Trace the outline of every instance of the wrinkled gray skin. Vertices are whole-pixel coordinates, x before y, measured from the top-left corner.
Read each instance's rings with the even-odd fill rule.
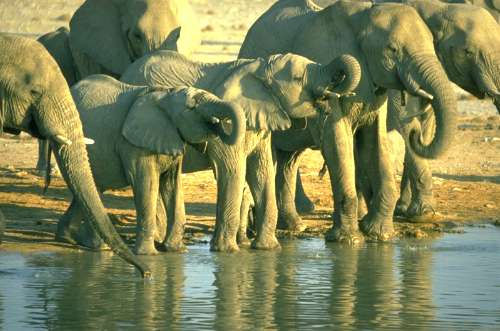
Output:
[[[75,12],[70,22],[70,33],[60,29],[39,38],[60,65],[70,86],[89,75],[103,73],[119,78],[129,64],[144,55],[158,49],[174,50],[187,55],[191,54],[199,45],[202,40],[197,18],[187,0],[86,0]],[[47,147],[42,145],[40,149],[37,169],[45,170]]]
[[[121,239],[111,223],[106,213],[98,194],[92,176],[84,143],[84,139],[81,123],[67,84],[57,64],[41,44],[35,41],[24,38],[0,35],[0,47],[2,51],[0,55],[0,131],[11,133],[27,132],[39,138],[48,139],[54,151],[57,162],[64,178],[74,197],[82,206],[84,215],[111,249],[124,259],[138,268],[145,277],[150,275],[149,269],[141,262],[132,253]]]
[[[167,250],[184,250],[183,241],[174,242],[165,236],[165,223],[156,224],[157,209],[157,198],[161,200],[168,214],[168,237],[177,238],[176,233],[183,231],[185,217],[181,178],[182,155],[185,149],[185,143],[198,144],[209,142],[218,149],[227,149],[232,145],[241,144],[246,128],[244,114],[240,107],[234,104],[222,101],[210,93],[193,88],[164,89],[132,86],[105,75],[93,75],[81,81],[70,88],[82,121],[85,135],[95,140],[95,144],[88,146],[89,159],[97,187],[101,192],[110,189],[119,189],[132,186],[137,215],[136,245],[135,250],[137,254],[156,254],[155,240],[165,245]],[[74,201],[59,223],[56,236],[57,240],[73,242],[78,241],[85,246],[100,247],[100,238],[87,226],[80,227],[82,216],[80,205]],[[226,134],[221,125],[227,120],[231,121],[231,132]],[[215,164],[220,163],[221,159],[210,159]]]
[[[350,82],[349,76],[344,77],[343,73],[352,71],[345,66],[350,64],[334,61],[329,65],[319,65],[300,56],[289,54],[272,56],[264,59],[244,60],[212,64],[204,64],[191,61],[175,52],[158,51],[133,63],[122,76],[121,80],[135,85],[192,86],[209,91],[223,100],[237,103],[244,110],[247,122],[247,130],[242,145],[225,150],[217,150],[210,141],[205,155],[188,146],[183,161],[183,172],[192,172],[214,168],[217,180],[217,206],[215,230],[210,249],[218,251],[238,251],[237,232],[239,227],[243,188],[246,179],[255,202],[255,214],[257,235],[251,246],[258,249],[272,249],[280,246],[275,236],[277,216],[275,193],[274,171],[270,140],[270,131],[289,128],[292,118],[301,118],[316,114],[319,100],[328,99],[333,92],[344,93],[336,88],[336,82],[340,79],[339,87],[345,87],[343,83]],[[215,157],[220,158],[222,163],[213,165],[208,161]],[[243,245],[250,244],[245,236],[239,243]],[[358,82],[351,82],[356,86]]]
[[[326,63],[339,54],[346,53],[354,56],[361,65],[361,80],[354,97],[341,99],[337,109],[327,118],[318,117],[310,119],[306,130],[297,129],[273,134],[273,142],[278,159],[277,186],[280,225],[287,229],[299,230],[303,228],[294,204],[296,172],[300,154],[307,147],[320,147],[329,170],[334,196],[334,225],[326,236],[327,240],[355,243],[362,241],[364,237],[359,233],[357,211],[358,203],[355,176],[369,182],[373,190],[370,194],[372,202],[361,224],[363,232],[372,240],[389,240],[394,234],[392,218],[397,198],[393,171],[387,147],[385,89],[408,90],[411,94],[432,95],[437,123],[436,134],[429,144],[423,144],[418,129],[411,133],[410,146],[418,154],[424,157],[439,157],[450,144],[455,128],[456,101],[445,73],[435,54],[430,31],[413,8],[397,4],[387,4],[373,5],[369,3],[339,1],[321,11],[309,1],[302,0],[278,1],[250,28],[240,51],[239,57],[253,57],[288,51],[303,55],[320,63]],[[354,146],[359,153],[363,171],[354,170]]]
[[[435,48],[439,58],[450,80],[480,99],[490,96],[500,114],[500,27],[486,10],[475,6],[417,0],[405,2],[417,10],[429,27],[434,37]],[[427,161],[406,148],[405,164],[401,186],[401,196],[397,203],[396,214],[417,220],[434,215],[432,188],[432,173]],[[420,114],[424,113],[429,104],[426,100],[413,100],[406,98],[407,107],[401,106],[401,94],[391,91],[390,109],[389,114],[394,118],[389,118],[389,129],[397,128],[407,142],[409,133],[414,127],[422,128],[426,136],[431,136],[434,126],[434,119],[428,112],[415,118],[404,119],[412,114]]]
[[[442,2],[464,4],[467,4],[481,7],[487,10],[494,17],[496,21],[500,24],[500,1],[498,0],[447,0]]]

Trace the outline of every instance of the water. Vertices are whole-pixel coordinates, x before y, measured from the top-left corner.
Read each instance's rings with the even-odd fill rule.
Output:
[[[412,329],[500,329],[500,228],[466,228],[466,234],[450,234],[434,241],[404,241],[397,244],[371,244],[355,249],[324,243],[322,239],[282,241],[283,250],[276,252],[243,251],[236,254],[209,253],[207,245],[194,245],[185,255],[169,254],[146,258],[153,269],[154,280],[144,282],[133,269],[111,254],[75,253],[0,254],[0,330],[34,329],[74,330],[81,329],[159,329],[182,330],[220,329],[225,330],[258,329]]]

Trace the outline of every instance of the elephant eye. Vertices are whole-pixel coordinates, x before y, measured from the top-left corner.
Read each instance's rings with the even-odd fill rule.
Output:
[[[40,90],[35,89],[31,89],[30,92],[31,95],[35,98],[39,98],[41,95],[42,94]]]
[[[142,40],[142,36],[139,32],[135,32],[134,31],[133,36],[136,40],[140,41]]]

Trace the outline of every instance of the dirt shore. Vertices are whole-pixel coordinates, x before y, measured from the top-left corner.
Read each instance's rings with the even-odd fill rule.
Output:
[[[460,91],[460,116],[455,145],[444,158],[432,162],[437,216],[431,223],[415,225],[397,219],[396,228],[401,236],[425,237],[448,231],[456,231],[456,226],[462,224],[493,223],[500,224],[500,118],[489,101],[477,101]],[[37,149],[36,140],[23,135],[18,137],[3,135],[0,139],[0,207],[7,219],[7,230],[4,244],[0,249],[18,251],[40,250],[79,249],[69,245],[59,244],[52,239],[57,220],[68,206],[71,196],[64,183],[59,177],[54,180],[46,195],[42,195],[43,180],[34,173]],[[193,56],[198,60],[209,62],[230,60],[235,59],[246,32],[253,22],[273,1],[256,1],[232,0],[216,1],[192,0],[203,28],[202,48]],[[0,31],[22,34],[34,37],[67,24],[72,13],[83,1],[16,0],[0,0]],[[188,225],[188,240],[210,233],[214,222],[216,188],[212,173],[206,172],[184,175],[185,195]],[[322,158],[317,151],[308,151],[303,158],[302,171],[305,188],[316,205],[316,212],[304,216],[309,227],[301,236],[319,236],[331,225],[332,199],[328,176],[320,180],[317,175],[322,165]],[[104,196],[104,203],[112,214],[120,231],[126,238],[133,240],[135,213],[130,190],[108,192]],[[281,236],[295,235],[281,232]]]

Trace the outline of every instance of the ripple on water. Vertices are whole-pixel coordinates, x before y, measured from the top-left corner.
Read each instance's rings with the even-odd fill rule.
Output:
[[[336,328],[343,329],[496,328],[500,322],[500,228],[466,228],[466,234],[449,234],[434,241],[403,241],[396,244],[367,244],[358,248],[328,243],[318,239],[283,241],[281,251],[263,251],[243,250],[234,254],[212,253],[206,245],[193,245],[187,254],[164,254],[143,259],[152,267],[154,278],[150,281],[143,281],[135,270],[110,253],[69,252],[65,253],[12,254],[0,253],[0,329],[38,328],[47,329],[159,329],[285,329]]]

